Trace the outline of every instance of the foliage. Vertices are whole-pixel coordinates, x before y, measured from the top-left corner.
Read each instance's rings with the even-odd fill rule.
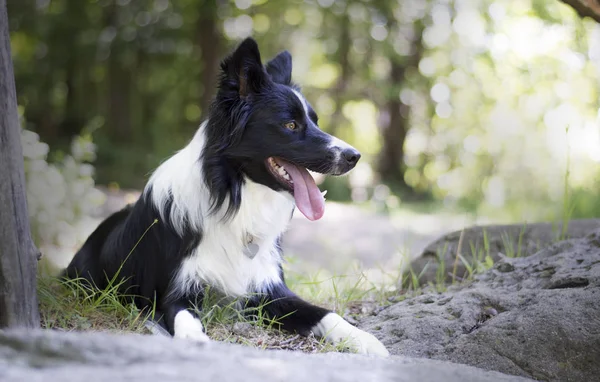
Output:
[[[48,277],[40,277],[38,281],[38,297],[40,305],[40,311],[41,327],[47,329],[74,330],[80,331],[90,330],[95,331],[102,330],[106,331],[147,333],[144,323],[150,317],[137,309],[133,304],[124,303],[117,293],[117,286],[112,286],[103,291],[88,288],[78,280],[63,281]]]
[[[327,179],[328,199],[372,200],[393,210],[412,193],[480,214],[495,215],[505,220],[560,219],[564,197],[563,177],[567,164],[567,151],[571,151],[569,186],[573,217],[600,216],[600,207],[595,202],[600,174],[600,133],[598,112],[600,27],[589,20],[581,20],[571,8],[558,1],[526,0],[425,0],[400,1],[314,0],[287,2],[260,0],[213,1],[197,0],[62,0],[27,2],[8,0],[18,97],[30,130],[35,131],[54,148],[64,150],[82,126],[91,126],[98,149],[98,181],[104,184],[116,182],[125,187],[142,187],[146,174],[187,141],[207,111],[219,59],[241,38],[252,34],[259,42],[265,59],[286,48],[294,56],[294,76],[319,114],[321,126],[353,144],[364,154],[362,162],[349,178]],[[381,187],[383,179],[389,188]]]

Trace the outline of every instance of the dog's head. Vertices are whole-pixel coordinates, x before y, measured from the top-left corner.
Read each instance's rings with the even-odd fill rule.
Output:
[[[263,66],[257,44],[249,37],[228,57],[221,64],[222,73],[218,93],[212,106],[207,130],[208,142],[206,151],[212,163],[204,164],[211,170],[206,173],[206,181],[210,188],[223,188],[224,177],[241,180],[245,176],[276,191],[286,191],[293,195],[298,208],[309,220],[318,220],[324,213],[324,198],[307,170],[330,175],[341,175],[352,169],[360,158],[360,153],[348,144],[320,130],[316,113],[297,87],[291,82],[292,60],[290,53],[285,50]],[[236,201],[242,196],[229,188],[230,207],[236,208]],[[216,204],[222,204],[225,200],[217,195]],[[219,171],[214,171],[216,162],[221,166]]]

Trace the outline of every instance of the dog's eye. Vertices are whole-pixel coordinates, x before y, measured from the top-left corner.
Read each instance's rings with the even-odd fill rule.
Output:
[[[297,129],[297,125],[295,121],[291,121],[284,124],[285,129],[286,128],[293,131]]]

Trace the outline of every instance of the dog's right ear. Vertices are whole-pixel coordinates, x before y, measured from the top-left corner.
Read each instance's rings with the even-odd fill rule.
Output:
[[[263,67],[258,46],[255,40],[251,38],[246,38],[236,49],[236,50],[221,63],[221,68],[223,72],[223,76],[221,80],[221,88],[229,89],[234,88],[238,91],[240,98],[245,99],[250,93],[258,93],[267,80],[267,76]]]
[[[272,78],[273,82],[285,85],[291,85],[292,69],[292,58],[291,54],[287,51],[283,51],[274,58],[267,63],[266,68],[267,71]]]

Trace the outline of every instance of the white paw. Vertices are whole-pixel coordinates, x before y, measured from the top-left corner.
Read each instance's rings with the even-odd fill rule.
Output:
[[[195,317],[190,312],[183,310],[177,313],[174,320],[174,337],[191,340],[197,342],[205,343],[210,341],[209,337],[204,333],[201,321]]]
[[[376,337],[371,334],[356,328],[355,328],[354,333],[349,335],[348,342],[358,353],[363,354],[375,355],[383,357],[389,357],[389,351],[385,347]]]
[[[326,338],[330,342],[334,344],[341,344],[346,345],[358,353],[363,354],[375,355],[385,357],[389,356],[389,352],[379,340],[371,334],[354,327],[337,314],[333,313],[329,313],[312,329],[313,333],[318,336]]]

